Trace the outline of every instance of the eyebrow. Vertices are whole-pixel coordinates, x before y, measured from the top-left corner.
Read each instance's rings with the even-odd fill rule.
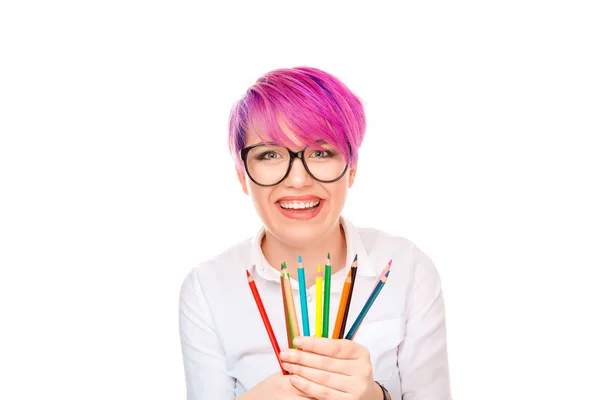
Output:
[[[280,144],[277,143],[273,141],[268,141],[266,142],[262,141],[247,146],[247,147],[251,146],[266,145],[271,145],[284,147],[288,148],[287,146]],[[317,139],[319,140],[314,141],[319,144],[331,145],[331,146],[335,147],[335,146],[328,142],[322,139]],[[305,148],[310,147],[307,145],[305,145]]]

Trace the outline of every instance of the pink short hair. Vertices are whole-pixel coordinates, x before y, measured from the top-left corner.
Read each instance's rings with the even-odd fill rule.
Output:
[[[237,171],[243,171],[243,162],[240,157],[240,152],[245,146],[247,131],[252,130],[264,141],[271,141],[284,146],[294,143],[281,129],[281,121],[294,133],[296,139],[306,146],[318,146],[317,141],[323,141],[333,146],[342,153],[346,161],[352,166],[356,164],[359,148],[363,140],[366,128],[366,121],[362,102],[337,78],[319,69],[307,67],[274,70],[260,77],[238,102],[232,108],[229,121],[229,148],[235,160]]]

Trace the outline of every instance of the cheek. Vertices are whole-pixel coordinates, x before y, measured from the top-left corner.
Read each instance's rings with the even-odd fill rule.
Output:
[[[260,214],[264,214],[268,209],[270,205],[269,197],[270,195],[270,190],[258,186],[253,184],[254,183],[249,183],[248,186],[250,195],[252,199],[254,205],[257,210]]]
[[[332,207],[339,208],[343,207],[345,202],[348,190],[348,181],[349,180],[345,179],[339,182],[336,182],[335,186],[330,188],[329,193],[329,198]]]

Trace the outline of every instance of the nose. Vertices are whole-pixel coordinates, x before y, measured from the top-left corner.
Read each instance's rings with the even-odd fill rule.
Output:
[[[296,188],[308,186],[312,184],[313,180],[308,173],[305,168],[300,157],[297,157],[293,160],[291,169],[288,175],[283,183],[285,187],[296,187]]]

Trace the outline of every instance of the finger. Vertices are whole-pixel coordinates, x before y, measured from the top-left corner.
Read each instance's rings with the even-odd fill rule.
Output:
[[[347,393],[336,390],[326,386],[321,385],[317,383],[311,381],[299,375],[293,375],[289,381],[299,390],[305,393],[311,397],[317,400],[327,400],[331,399],[342,400],[351,400],[351,395]]]
[[[364,347],[355,342],[344,339],[334,339],[315,337],[296,337],[293,344],[297,347],[307,351],[339,359],[358,359],[366,356],[368,353]]]
[[[297,364],[283,363],[283,367],[287,370],[294,376],[299,376],[319,385],[341,392],[349,392],[353,383],[356,380],[348,376],[312,368]]]
[[[361,376],[366,374],[371,371],[361,371],[363,365],[358,363],[357,360],[347,360],[335,358],[300,350],[289,349],[280,353],[280,359],[285,362],[301,365],[339,374],[353,376]]]

